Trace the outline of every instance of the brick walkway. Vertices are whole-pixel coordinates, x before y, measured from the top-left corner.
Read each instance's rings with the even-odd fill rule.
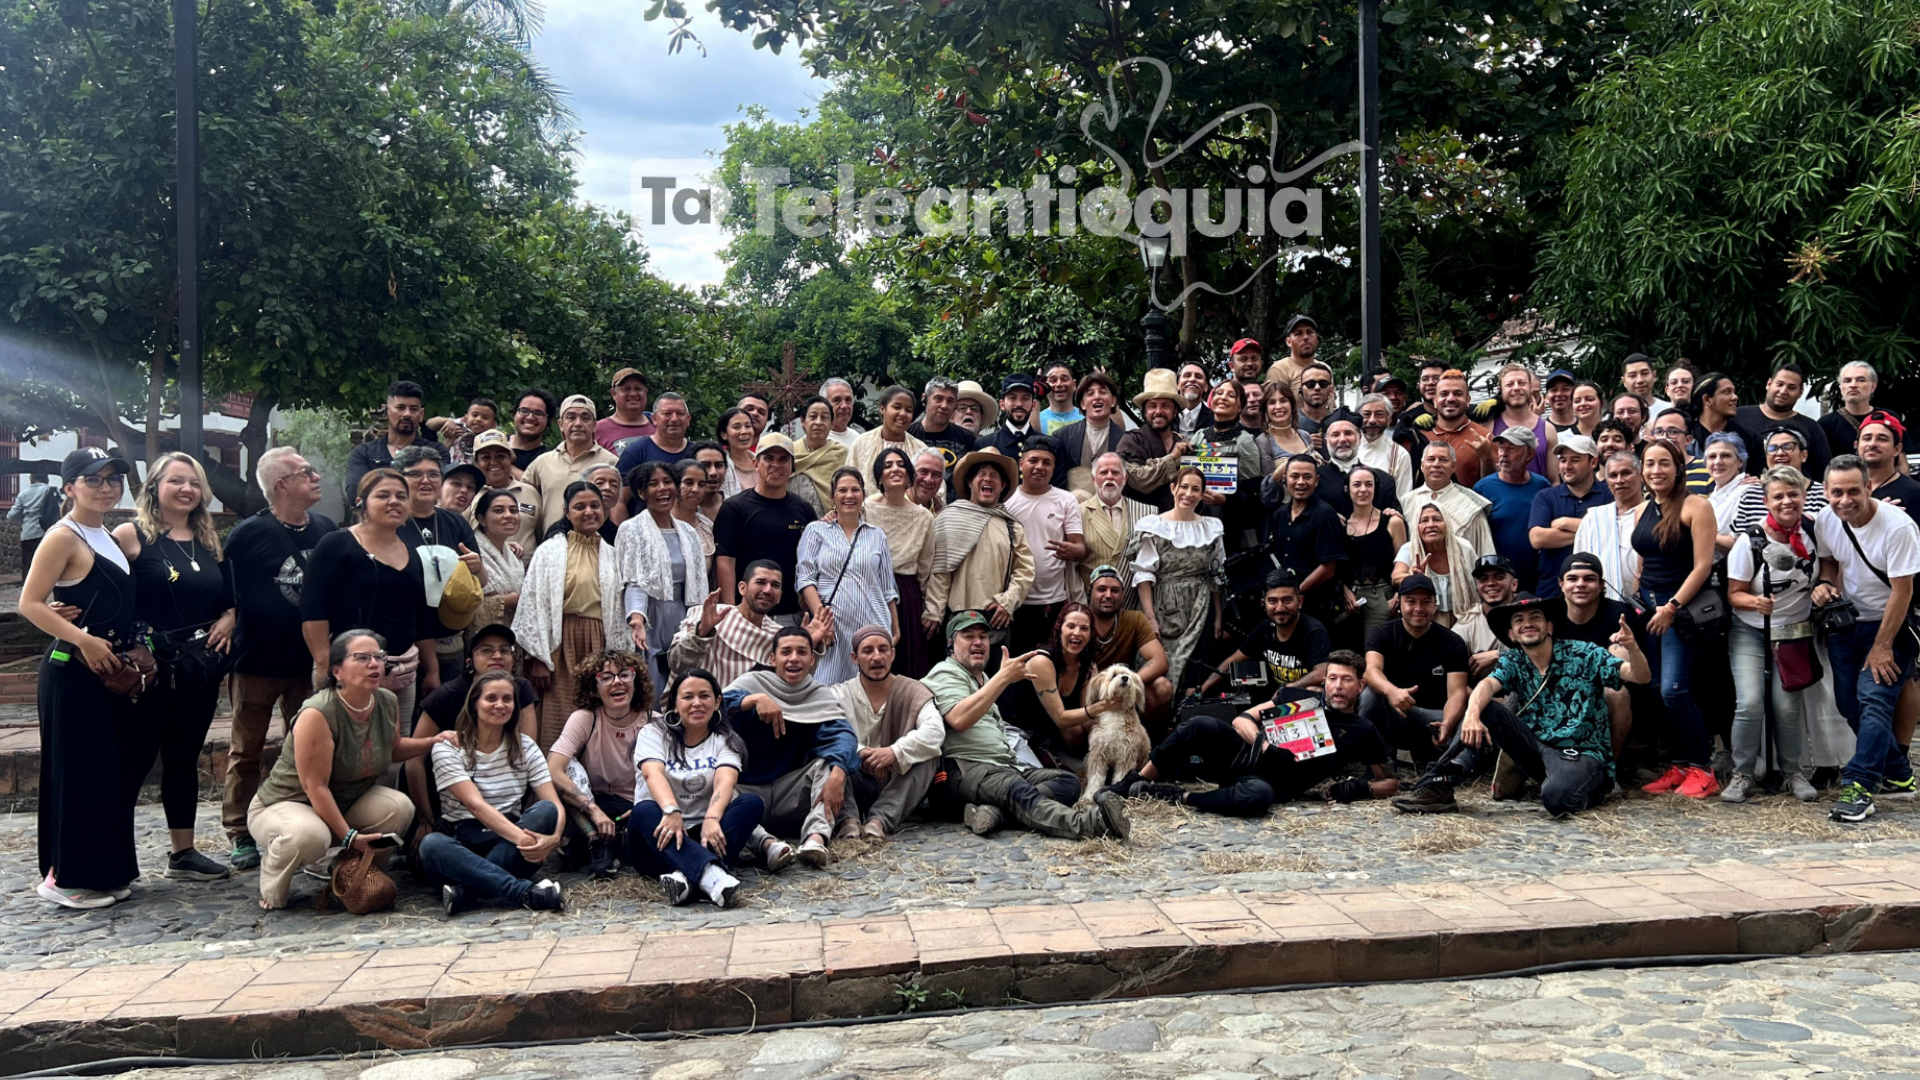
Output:
[[[1022,1001],[1057,1002],[1293,984],[1488,974],[1563,961],[1715,954],[1812,953],[1920,947],[1920,859],[1862,860],[1765,866],[1725,861],[1685,871],[1562,875],[1526,884],[1431,884],[1344,891],[1221,894],[1195,897],[921,912],[863,921],[761,925],[687,932],[636,933],[306,956],[9,972],[0,991],[0,1071],[8,1073],[128,1054],[170,1053],[222,1057],[444,1046],[666,1030],[698,1030],[902,1011],[908,990],[928,1009]]]

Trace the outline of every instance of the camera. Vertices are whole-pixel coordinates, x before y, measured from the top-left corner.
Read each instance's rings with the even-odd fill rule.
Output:
[[[1815,606],[1812,612],[1812,620],[1826,633],[1830,635],[1849,631],[1856,625],[1858,618],[1856,606],[1851,600],[1837,599],[1827,604]]]

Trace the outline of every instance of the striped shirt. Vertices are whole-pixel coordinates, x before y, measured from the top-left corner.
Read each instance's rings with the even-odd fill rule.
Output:
[[[516,732],[512,737],[520,739],[521,762],[517,768],[510,764],[506,742],[491,753],[474,752],[473,765],[469,769],[466,751],[443,743],[435,745],[431,755],[436,787],[443,792],[464,781],[474,782],[483,801],[501,814],[516,815],[527,789],[551,782],[550,774],[544,757],[533,740]],[[442,802],[442,817],[449,822],[472,820],[475,816],[459,798],[444,798]]]
[[[749,622],[736,605],[723,608],[712,637],[701,637],[698,633],[702,612],[701,606],[692,605],[669,646],[669,670],[676,676],[693,667],[701,667],[714,674],[724,688],[756,666],[770,662],[774,636],[783,625],[769,616],[762,616],[758,625]]]

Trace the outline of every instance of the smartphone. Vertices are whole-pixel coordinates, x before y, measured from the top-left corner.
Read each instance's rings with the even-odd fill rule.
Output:
[[[381,850],[394,848],[400,846],[404,839],[400,835],[392,833],[374,834],[369,838],[368,847],[372,850]]]

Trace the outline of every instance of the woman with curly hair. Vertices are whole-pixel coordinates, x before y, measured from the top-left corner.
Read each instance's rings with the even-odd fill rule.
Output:
[[[567,862],[571,866],[585,865],[597,875],[612,873],[614,854],[622,849],[613,844],[621,823],[633,807],[635,792],[634,746],[651,716],[654,692],[643,658],[628,649],[608,648],[583,660],[574,689],[574,709],[547,755],[549,769],[568,814]]]

